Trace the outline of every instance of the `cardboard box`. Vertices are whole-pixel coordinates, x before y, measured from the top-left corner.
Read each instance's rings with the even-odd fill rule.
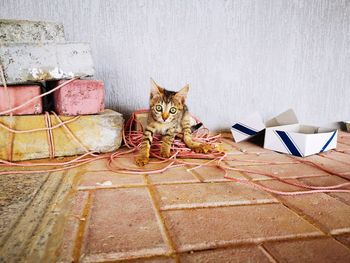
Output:
[[[295,124],[299,122],[293,110],[290,109],[265,122],[263,120],[260,114],[256,112],[240,120],[233,124],[231,128],[231,132],[235,142],[243,141],[251,138],[256,135],[267,127],[273,127],[282,125]]]
[[[292,125],[286,125],[275,127],[266,128],[265,133],[264,148],[301,157],[303,157],[327,151],[336,148],[337,142],[337,138],[338,130],[334,129],[316,127],[307,125],[294,124]]]

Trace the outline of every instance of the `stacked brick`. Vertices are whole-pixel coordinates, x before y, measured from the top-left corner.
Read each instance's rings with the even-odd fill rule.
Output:
[[[63,25],[56,23],[19,20],[0,20],[0,61],[6,83],[7,89],[0,77],[0,121],[3,125],[7,118],[1,115],[27,115],[21,117],[31,121],[35,119],[33,115],[43,114],[43,111],[55,111],[58,115],[71,116],[84,115],[84,118],[102,118],[107,114],[104,114],[104,85],[102,81],[86,78],[94,75],[94,67],[90,47],[85,43],[70,43],[65,41]],[[121,129],[123,118],[118,112],[113,115],[113,111],[108,111],[108,118],[118,118],[114,123],[118,123],[118,127],[114,126],[115,131],[113,143],[110,147],[103,147],[98,151],[113,151],[121,145]],[[49,96],[37,98],[40,94],[51,90],[62,84],[67,80],[76,77],[82,77],[56,90]],[[74,155],[79,153],[75,150],[64,152],[64,149],[59,155]],[[34,100],[24,106],[13,111],[9,111],[30,100]],[[2,156],[0,150],[0,159],[13,159],[12,156]],[[89,132],[80,132],[80,136],[90,136]],[[40,158],[46,157],[44,153],[39,153]],[[4,129],[0,128],[0,134],[5,133]],[[102,125],[103,121],[97,121],[98,125]],[[36,158],[35,153],[30,159]],[[111,143],[110,137],[106,142]],[[113,122],[104,122],[108,125]],[[62,143],[56,140],[55,139],[55,143]]]

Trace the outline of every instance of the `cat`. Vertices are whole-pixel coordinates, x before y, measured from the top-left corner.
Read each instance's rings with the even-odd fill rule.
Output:
[[[144,166],[149,162],[150,150],[154,134],[158,133],[162,135],[162,142],[160,152],[160,156],[164,158],[169,158],[171,155],[171,146],[175,137],[182,135],[182,138],[187,147],[198,153],[206,153],[211,150],[211,146],[208,144],[204,144],[197,142],[192,139],[192,134],[190,121],[191,117],[185,102],[189,89],[189,85],[187,85],[177,92],[167,90],[158,85],[152,78],[151,81],[150,106],[148,117],[147,126],[144,130],[141,144],[140,151],[135,159],[137,166]]]

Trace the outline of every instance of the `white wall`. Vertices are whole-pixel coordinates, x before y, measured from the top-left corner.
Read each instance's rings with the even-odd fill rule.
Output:
[[[198,116],[211,128],[228,128],[235,118],[256,110],[261,111],[264,117],[269,117],[291,107],[295,109],[301,121],[311,123],[350,119],[350,2],[346,0],[242,0],[238,1],[210,0],[100,0],[0,0],[0,18],[9,18],[59,21],[64,23],[67,40],[72,41],[91,42],[98,79],[105,81],[107,92],[107,106],[127,114],[139,108],[148,107],[149,76],[167,88],[175,90],[187,83],[191,84],[188,104],[193,113]]]

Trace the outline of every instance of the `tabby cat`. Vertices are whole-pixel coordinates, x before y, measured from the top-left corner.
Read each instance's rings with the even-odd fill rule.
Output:
[[[202,153],[206,153],[211,150],[211,146],[207,144],[203,144],[193,141],[191,134],[190,115],[185,102],[189,88],[189,85],[187,85],[177,92],[169,91],[159,86],[151,78],[150,110],[148,116],[147,126],[144,130],[140,151],[136,159],[136,164],[139,166],[143,166],[149,162],[149,154],[154,134],[158,133],[162,135],[162,141],[160,155],[165,158],[169,158],[171,156],[170,149],[176,135],[182,136],[183,140],[187,147],[196,152]]]

